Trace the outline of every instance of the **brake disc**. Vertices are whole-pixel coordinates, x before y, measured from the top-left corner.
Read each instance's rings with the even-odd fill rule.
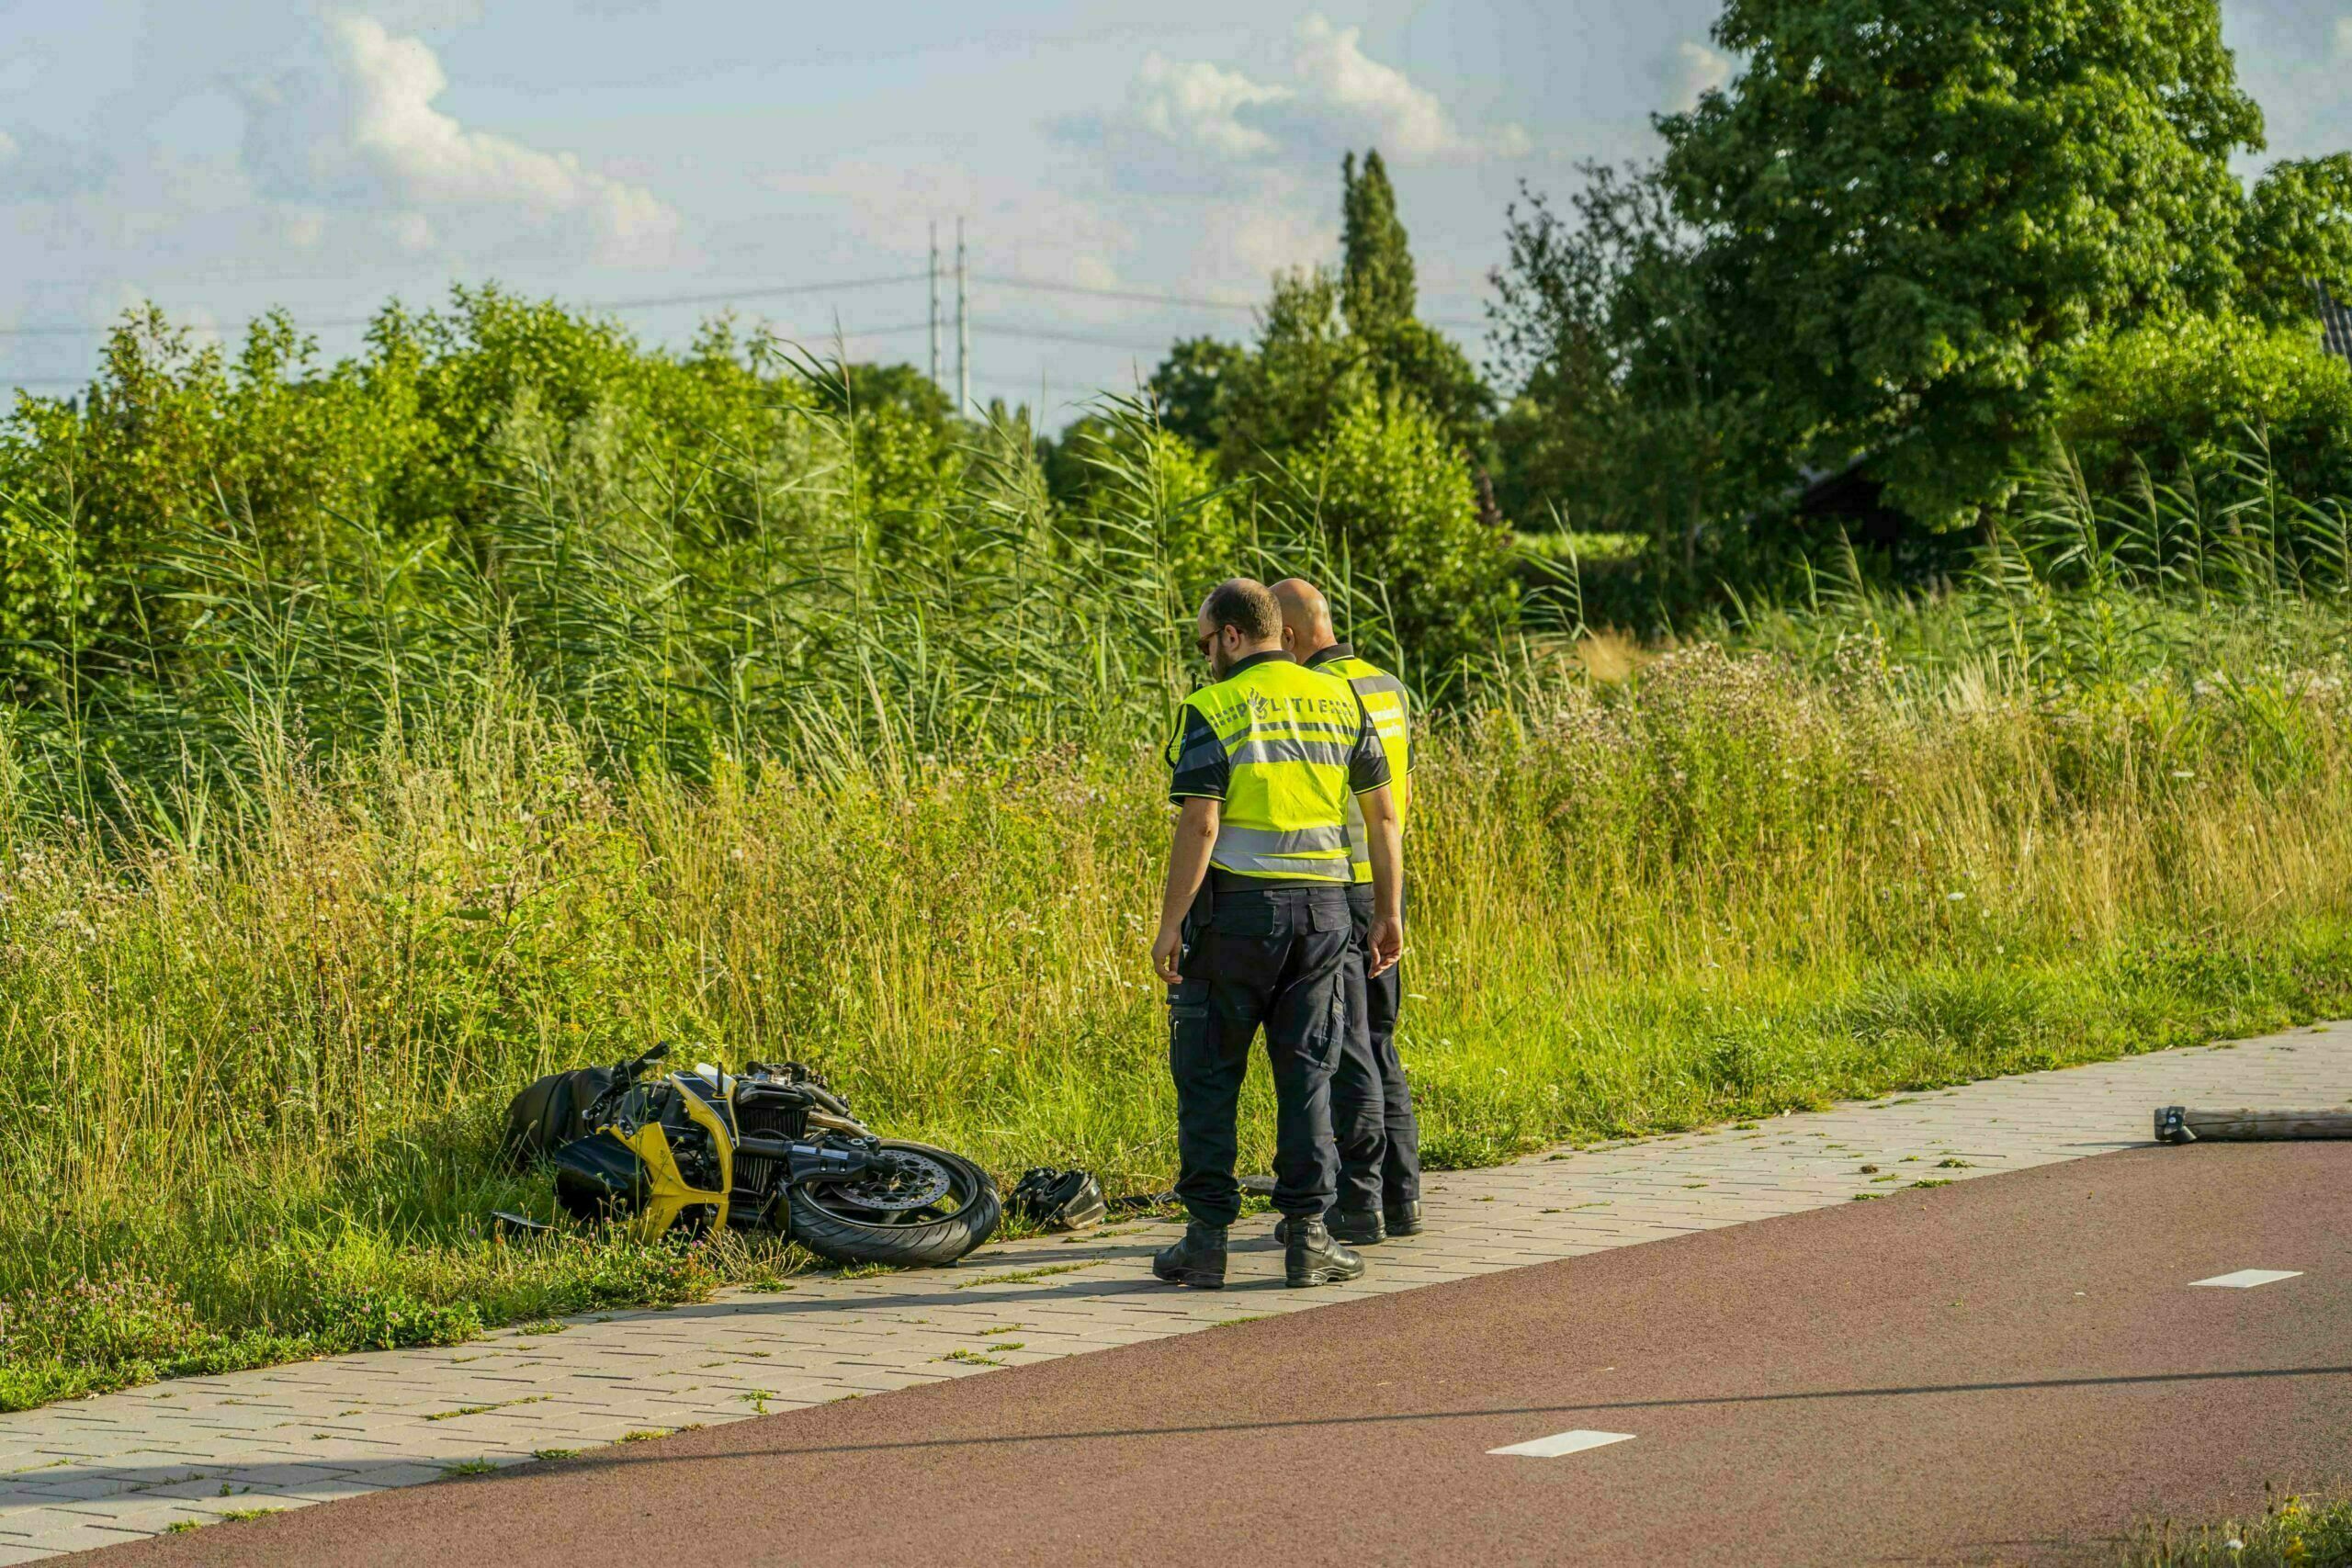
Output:
[[[946,1167],[930,1156],[911,1150],[892,1149],[882,1151],[865,1173],[854,1181],[838,1184],[831,1189],[841,1198],[864,1208],[888,1213],[911,1212],[930,1206],[948,1195],[954,1182]]]

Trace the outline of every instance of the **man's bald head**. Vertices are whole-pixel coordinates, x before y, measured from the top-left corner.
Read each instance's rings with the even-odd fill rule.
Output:
[[[1329,604],[1321,591],[1301,578],[1291,578],[1275,584],[1272,591],[1282,611],[1283,648],[1295,657],[1304,660],[1338,641]]]

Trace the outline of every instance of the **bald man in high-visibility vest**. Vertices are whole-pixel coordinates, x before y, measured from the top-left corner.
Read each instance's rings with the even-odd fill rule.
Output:
[[[1331,1079],[1331,1113],[1340,1168],[1336,1201],[1327,1218],[1330,1235],[1349,1246],[1363,1246],[1421,1230],[1419,1133],[1410,1089],[1395,1042],[1404,992],[1397,965],[1376,967],[1366,956],[1373,909],[1368,845],[1362,816],[1351,809],[1348,818],[1354,883],[1349,891],[1358,946],[1349,971],[1351,1038]],[[1388,763],[1391,792],[1400,828],[1408,811],[1410,770],[1408,699],[1402,683],[1338,639],[1327,597],[1313,585],[1295,577],[1272,588],[1283,617],[1283,646],[1306,668],[1346,679],[1364,707]]]

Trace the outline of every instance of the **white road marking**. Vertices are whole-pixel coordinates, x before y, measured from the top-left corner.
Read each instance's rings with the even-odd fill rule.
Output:
[[[1583,1429],[1577,1429],[1488,1450],[1488,1454],[1545,1458],[1557,1457],[1632,1439],[1634,1435]]]
[[[2302,1271],[2257,1269],[2248,1269],[2192,1282],[2192,1287],[2251,1288],[2299,1277]]]

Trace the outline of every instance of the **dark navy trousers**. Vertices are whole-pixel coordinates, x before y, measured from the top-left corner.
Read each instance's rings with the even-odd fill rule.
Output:
[[[1180,983],[1170,988],[1170,1062],[1178,1100],[1179,1195],[1193,1221],[1229,1226],[1240,1214],[1240,1190],[1236,1179],[1238,1105],[1253,1037],[1263,1028],[1276,1100],[1275,1208],[1287,1215],[1320,1215],[1334,1201],[1339,1163],[1332,1130],[1331,1081],[1351,1033],[1351,955],[1358,949],[1346,888],[1334,886],[1218,889],[1204,920],[1188,921]]]
[[[1419,1132],[1410,1089],[1394,1041],[1403,997],[1400,966],[1370,978],[1369,932],[1375,905],[1371,886],[1358,883],[1347,891],[1351,917],[1351,950],[1348,964],[1350,1033],[1330,1082],[1331,1111],[1340,1162],[1339,1205],[1357,1212],[1417,1201],[1419,1196]]]

